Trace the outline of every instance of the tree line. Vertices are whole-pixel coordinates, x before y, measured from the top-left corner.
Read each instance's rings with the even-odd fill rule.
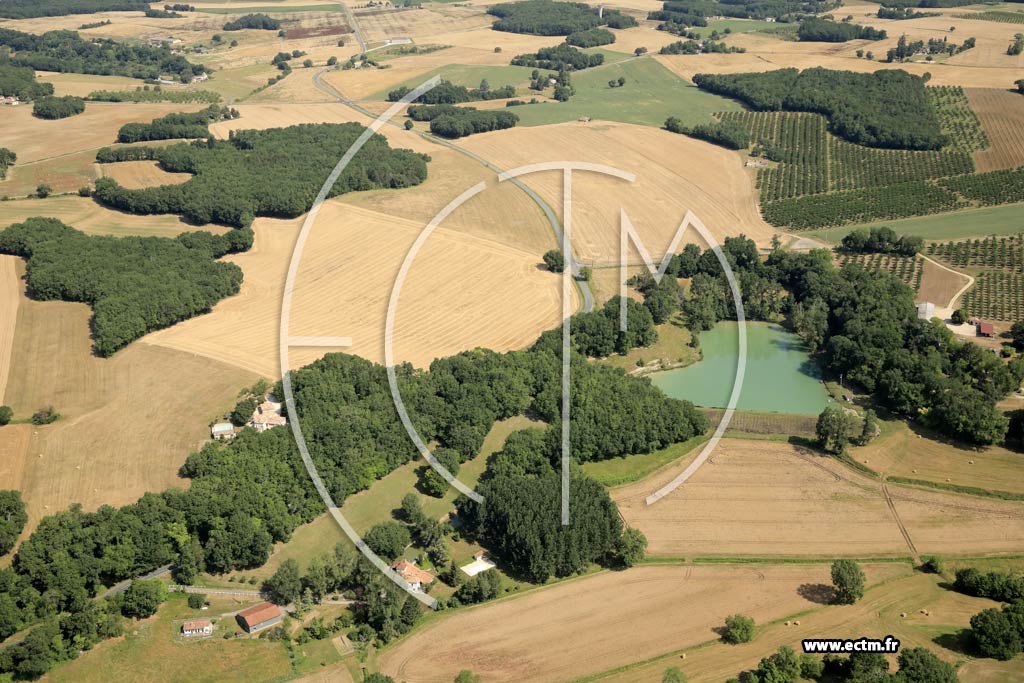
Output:
[[[798,39],[805,42],[846,42],[860,39],[876,41],[885,39],[887,35],[886,31],[846,22],[836,22],[817,17],[810,17],[800,23],[797,33]]]
[[[122,76],[154,80],[165,74],[177,76],[182,82],[188,83],[193,76],[204,73],[207,69],[202,64],[192,64],[183,56],[173,54],[168,47],[142,44],[131,45],[106,39],[83,40],[75,31],[51,31],[38,35],[0,28],[0,45],[9,48],[14,55],[9,58],[12,64],[45,71]]]
[[[107,90],[92,91],[85,99],[89,101],[116,102],[159,102],[188,103],[197,102],[210,104],[219,102],[221,98],[218,93],[207,90],[163,90],[160,85],[153,86],[137,86],[135,90],[125,90],[121,91]]]
[[[634,27],[638,25],[635,19],[616,10],[605,9],[600,17],[598,9],[584,3],[568,2],[561,2],[553,0],[525,0],[521,2],[496,4],[488,8],[486,13],[499,18],[491,25],[494,30],[507,32],[549,36],[565,36],[603,26],[620,29]]]
[[[17,157],[16,153],[6,148],[0,147],[0,180],[6,179],[7,169],[16,162]]]
[[[539,49],[536,53],[530,53],[518,55],[512,59],[511,65],[529,67],[558,71],[563,69],[580,70],[601,65],[604,61],[604,55],[600,53],[586,53],[566,43],[562,43],[558,45]]]
[[[922,250],[924,240],[920,237],[906,234],[898,235],[890,228],[883,226],[868,229],[862,228],[854,230],[843,237],[838,250],[849,253],[877,253],[894,254],[904,256],[912,256]]]
[[[110,177],[96,180],[94,198],[111,207],[137,214],[178,213],[197,224],[218,223],[239,227],[247,227],[256,216],[294,218],[309,210],[321,186],[339,159],[365,129],[357,123],[341,124],[306,124],[277,129],[231,131],[228,141],[209,139],[163,147],[101,149],[96,156],[99,162],[151,159],[159,161],[162,168],[169,172],[186,172],[194,175],[185,183],[141,189],[125,189]],[[330,191],[330,197],[358,190],[406,187],[419,184],[426,179],[428,157],[403,149],[391,149],[384,137],[378,134],[370,138],[348,165]]]
[[[685,126],[679,118],[669,117],[664,124],[664,128],[671,132],[682,134],[699,139],[730,149],[738,150],[747,148],[750,143],[748,132],[742,125],[732,121],[717,121],[707,124],[700,124],[690,127]]]
[[[80,97],[72,96],[43,96],[36,98],[33,102],[33,116],[43,119],[61,119],[76,115],[84,112],[85,108],[84,100]]]
[[[18,19],[79,14],[89,14],[112,11],[141,11],[149,7],[149,3],[145,0],[5,0],[0,6],[0,17],[14,19]]]
[[[237,118],[239,114],[237,109],[213,105],[200,111],[191,113],[173,113],[154,119],[148,123],[133,122],[125,124],[119,129],[117,141],[121,143],[187,138],[203,138],[209,135],[208,125],[212,122]]]
[[[946,144],[935,109],[928,97],[924,79],[901,70],[884,69],[871,73],[838,71],[816,67],[801,71],[792,68],[760,73],[730,74],[696,74],[693,79],[695,84],[702,89],[739,100],[757,111],[799,111],[820,113],[828,118],[830,130],[836,135],[854,143],[872,147],[921,150],[938,149]]]
[[[74,301],[88,304],[93,308],[92,331],[97,354],[108,356],[149,332],[209,311],[216,302],[239,291],[243,273],[237,265],[215,260],[224,255],[247,250],[252,244],[252,231],[237,231],[221,236],[204,233],[184,233],[176,238],[89,236],[52,218],[30,218],[23,223],[12,225],[0,233],[0,253],[15,255],[27,259],[27,281],[31,295],[36,299]]]
[[[37,81],[33,68],[26,66],[16,66],[6,56],[0,55],[0,96],[10,96],[17,97],[21,100],[31,100],[39,97],[52,95],[54,91],[52,84]]]
[[[458,138],[478,133],[514,127],[520,119],[515,113],[505,110],[477,110],[471,107],[461,107],[453,105],[411,105],[408,110],[409,117],[416,121],[430,121],[430,131],[435,134],[450,139]]]
[[[249,13],[241,16],[224,24],[223,30],[228,31],[234,31],[246,29],[267,30],[279,30],[281,27],[281,22],[263,13]]]
[[[458,85],[443,79],[437,86],[416,98],[414,102],[422,104],[456,104],[474,101],[483,101],[495,99],[504,99],[515,96],[515,87],[511,85],[494,88],[489,87],[472,89]],[[403,86],[389,92],[387,100],[392,102],[400,100],[412,90],[408,86]]]

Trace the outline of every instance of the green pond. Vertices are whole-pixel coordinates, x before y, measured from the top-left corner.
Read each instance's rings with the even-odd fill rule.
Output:
[[[778,325],[765,323],[747,323],[747,355],[745,377],[736,409],[746,411],[817,415],[831,400],[820,378],[820,368],[812,359],[801,339]],[[691,366],[650,375],[652,382],[671,397],[688,400],[701,407],[726,408],[736,375],[738,351],[738,327],[736,323],[724,322],[699,336],[703,358]]]

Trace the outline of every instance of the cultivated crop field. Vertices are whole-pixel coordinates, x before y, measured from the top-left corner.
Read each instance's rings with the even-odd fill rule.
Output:
[[[980,239],[940,243],[932,243],[927,246],[927,254],[944,261],[957,268],[993,268],[1011,270],[1017,272],[1024,271],[1024,235],[1018,234],[1013,236],[1005,237],[990,236]]]
[[[20,488],[27,503],[31,527],[44,515],[51,514],[77,502],[91,510],[103,504],[120,505],[135,501],[141,494],[183,484],[176,474],[187,455],[209,434],[206,425],[234,405],[239,387],[252,384],[255,374],[191,354],[136,343],[107,360],[92,355],[88,324],[89,308],[80,303],[40,302],[22,298],[19,304],[10,370],[3,401],[14,409],[16,418],[25,418],[40,407],[52,405],[63,417],[51,426],[33,427],[25,457]]]
[[[842,265],[851,262],[856,262],[870,272],[884,271],[893,274],[906,284],[916,290],[921,286],[923,259],[919,256],[907,257],[888,254],[873,253],[875,254],[841,254],[838,262]]]
[[[967,88],[966,92],[972,107],[976,112],[991,144],[988,149],[975,153],[974,158],[979,170],[984,171],[1014,168],[1024,165],[1024,96],[1004,89]]]
[[[652,566],[576,579],[483,607],[466,610],[439,620],[379,654],[380,670],[407,683],[432,683],[451,679],[460,669],[469,667],[490,682],[570,680],[718,638],[714,630],[727,615],[742,611],[762,623],[814,608],[815,603],[801,594],[801,586],[828,583],[828,565],[800,566],[737,565],[733,566]],[[870,582],[903,575],[909,571],[905,564],[867,565]]]
[[[22,260],[17,257],[5,255],[0,257],[0,399],[3,399],[10,363],[18,308],[24,287],[20,277],[23,271]]]
[[[115,179],[122,187],[133,189],[183,183],[193,176],[188,173],[170,173],[165,171],[154,161],[130,161],[110,164],[104,164],[100,166],[103,176]]]
[[[91,199],[74,196],[51,196],[44,200],[34,199],[20,199],[4,202],[0,218],[0,228],[23,221],[30,217],[43,215],[56,218],[87,234],[163,236],[173,236],[195,229],[176,216],[166,215],[140,216],[107,209]],[[203,229],[220,234],[230,229],[210,224]],[[0,184],[1,193],[4,185]]]
[[[617,263],[619,252],[619,208],[624,208],[652,254],[662,255],[688,209],[692,211],[718,239],[742,233],[758,242],[767,242],[771,231],[758,215],[752,187],[734,153],[687,137],[645,127],[613,123],[575,122],[551,126],[520,128],[466,138],[465,147],[505,169],[548,161],[577,160],[603,164],[637,174],[635,183],[593,173],[577,172],[573,177],[574,203],[573,245],[578,258],[585,262]],[[535,189],[558,214],[562,206],[562,172],[545,172],[528,175],[522,180]],[[684,241],[701,241],[692,228],[684,237]],[[639,260],[635,251],[631,250],[630,261]]]
[[[541,252],[525,252],[490,240],[440,228],[427,242],[408,274],[396,314],[395,357],[423,367],[437,357],[480,346],[501,350],[526,346],[544,330],[557,326],[561,318],[560,278],[538,267]],[[292,303],[292,335],[341,335],[353,337],[354,346],[343,350],[382,363],[385,314],[395,276],[407,252],[424,224],[332,201],[324,205],[306,247]],[[251,251],[230,257],[247,274],[240,293],[216,306],[213,312],[148,336],[144,341],[198,354],[273,377],[279,376],[278,333],[281,300],[288,259],[301,221],[256,220],[256,243]],[[291,354],[293,366],[306,364],[324,353],[324,349],[298,349]]]
[[[888,220],[812,231],[809,235],[837,243],[847,234],[856,229],[885,226],[889,226],[899,234],[917,235],[929,240],[960,239],[996,234],[1016,234],[1024,224],[1024,204],[1013,204],[1000,206],[978,208],[896,220]]]
[[[642,530],[650,540],[649,553],[661,556],[852,556],[857,557],[906,556],[912,552],[900,529],[901,522],[918,552],[950,554],[1013,552],[1015,539],[1024,532],[1019,504],[987,499],[967,499],[949,494],[888,485],[898,518],[888,506],[881,484],[851,471],[832,459],[783,443],[729,439],[722,442],[710,460],[687,482],[659,502],[647,507],[644,499],[678,474],[682,467],[671,467],[635,484],[612,492],[627,523]]]
[[[1008,237],[989,236],[981,239],[932,244],[928,245],[928,253],[956,268],[967,269],[977,274],[976,283],[963,297],[963,307],[969,314],[1004,321],[1017,321],[1024,312],[1024,278],[1021,274],[1024,269],[1024,240],[1019,234]]]

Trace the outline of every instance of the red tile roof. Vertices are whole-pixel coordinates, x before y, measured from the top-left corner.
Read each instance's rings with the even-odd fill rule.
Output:
[[[992,323],[984,322],[979,322],[978,329],[980,334],[989,335],[994,335],[994,326]]]
[[[408,582],[412,583],[429,584],[436,578],[428,572],[417,567],[415,564],[404,559],[401,559],[390,566],[394,570]]]
[[[279,607],[268,602],[264,602],[239,612],[237,616],[243,620],[250,628],[275,618],[281,615],[281,611]]]
[[[211,627],[213,623],[208,619],[199,619],[197,620],[187,621],[183,623],[182,628],[183,631],[188,631],[199,630]]]

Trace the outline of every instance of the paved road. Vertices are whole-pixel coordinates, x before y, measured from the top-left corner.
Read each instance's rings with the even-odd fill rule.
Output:
[[[516,177],[508,180],[521,190],[542,209],[556,237],[558,244],[562,244],[562,226],[551,207],[531,188]],[[368,117],[376,119],[378,115],[364,108],[356,102],[343,96],[322,80],[321,75],[331,69],[324,69],[314,74],[313,81],[317,88],[337,101]],[[478,162],[497,174],[501,174],[503,170],[480,156],[448,141],[423,132],[410,131],[425,139],[456,151]],[[583,311],[590,312],[594,307],[594,298],[588,282],[577,279],[575,281],[584,299]],[[571,252],[567,258],[573,273],[579,275],[581,265]],[[391,120],[387,124],[399,128],[403,127]]]
[[[355,18],[354,14],[349,6],[345,2],[341,2],[344,11],[348,25],[353,29],[353,32],[359,44],[361,53],[366,53],[366,44],[362,33]]]

